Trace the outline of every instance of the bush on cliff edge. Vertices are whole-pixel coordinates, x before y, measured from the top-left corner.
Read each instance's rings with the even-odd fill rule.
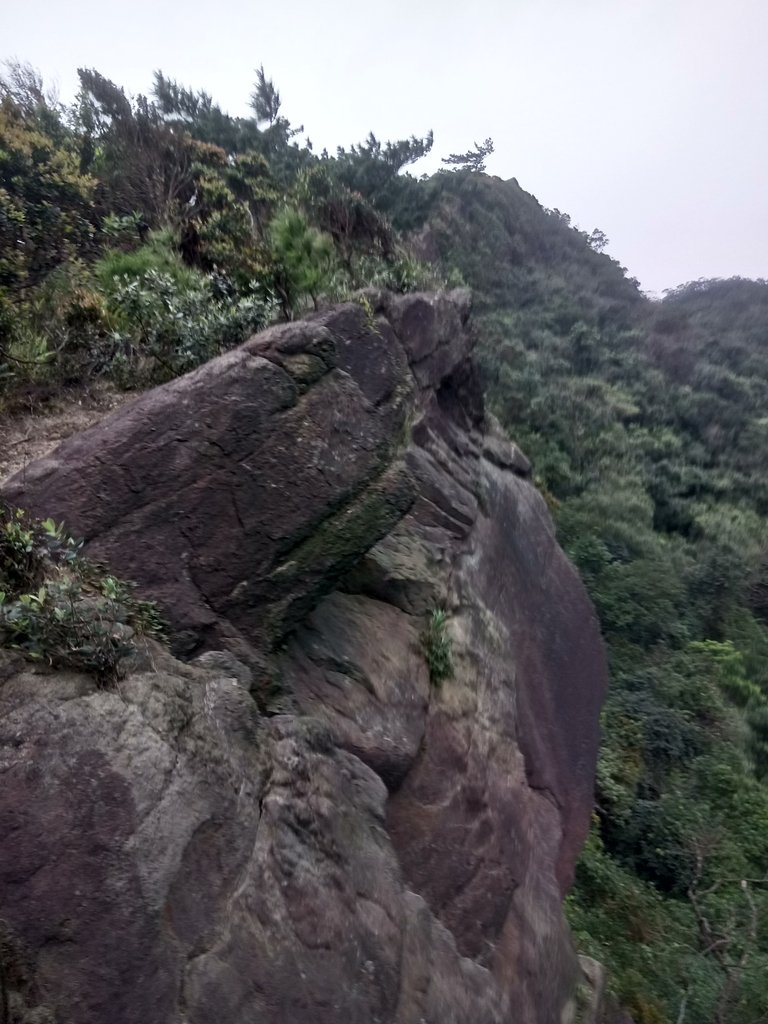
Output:
[[[24,511],[2,502],[0,506],[0,646],[20,652],[26,658],[55,667],[69,668],[93,673],[103,686],[118,678],[120,661],[133,650],[135,639],[140,636],[161,636],[163,629],[155,604],[137,599],[131,585],[117,579],[102,566],[80,556],[80,545],[50,519],[41,522],[31,519]]]

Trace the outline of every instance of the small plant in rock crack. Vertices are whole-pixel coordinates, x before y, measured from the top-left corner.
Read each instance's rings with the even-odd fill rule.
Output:
[[[427,623],[420,636],[421,649],[427,663],[429,670],[431,682],[436,685],[453,675],[452,641],[447,631],[447,613],[440,609],[433,609]]]
[[[358,294],[354,296],[354,300],[361,308],[365,316],[367,329],[372,333],[379,333],[376,322],[376,318],[373,306],[368,296],[362,294]]]
[[[37,521],[21,510],[0,502],[0,646],[16,650],[31,660],[93,673],[103,685],[119,677],[119,661],[132,651],[135,636],[162,636],[163,628],[154,603],[136,599],[131,585],[110,575],[105,568],[82,557],[80,553],[81,544],[73,540],[53,520]]]

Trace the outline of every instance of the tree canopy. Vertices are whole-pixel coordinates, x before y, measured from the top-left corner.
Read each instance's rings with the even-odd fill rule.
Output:
[[[443,158],[442,163],[455,168],[453,169],[479,173],[486,171],[486,158],[494,152],[494,141],[489,137],[481,144],[475,143],[473,149],[461,154],[450,154],[447,158]]]

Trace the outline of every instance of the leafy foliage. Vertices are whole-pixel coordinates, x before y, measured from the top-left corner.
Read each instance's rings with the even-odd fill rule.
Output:
[[[163,627],[154,604],[139,600],[133,595],[131,586],[115,578],[102,567],[84,560],[79,554],[80,546],[50,519],[40,522],[31,519],[21,510],[0,503],[0,646],[18,651],[29,659],[55,666],[92,672],[105,685],[117,678],[121,660],[132,651],[136,636],[161,636]]]
[[[79,69],[80,94],[70,109],[46,92],[41,76],[26,64],[11,64],[0,87],[0,390],[35,382],[85,384],[95,374],[108,374],[121,387],[166,379],[239,342],[279,311],[286,320],[319,303],[323,295],[336,298],[373,283],[406,291],[434,278],[411,254],[393,223],[424,219],[423,185],[404,170],[430,150],[432,136],[383,142],[371,133],[364,144],[317,157],[284,115],[279,91],[260,65],[251,101],[253,117],[232,118],[204,91],[194,91],[157,71],[151,96],[131,96],[95,69]]]
[[[280,95],[271,79],[267,78],[262,64],[256,71],[257,78],[255,87],[251,99],[251,103],[258,123],[266,122],[270,126],[275,124],[278,119],[281,102]]]
[[[448,632],[447,625],[448,620],[446,611],[439,609],[433,609],[426,625],[420,636],[421,648],[429,669],[430,677],[433,684],[438,685],[453,674],[452,640]]]
[[[80,150],[81,167],[98,177],[107,186],[111,211],[126,216],[138,210],[150,225],[163,224],[174,217],[177,205],[188,201],[192,193],[192,169],[195,158],[195,147],[187,134],[164,122],[155,106],[144,95],[131,100],[122,89],[95,70],[78,69],[81,86],[78,113],[80,130],[76,135]]]
[[[94,282],[107,297],[124,281],[140,280],[149,273],[158,273],[170,278],[180,290],[189,290],[200,284],[202,277],[196,270],[185,265],[176,247],[173,232],[166,230],[149,232],[145,242],[137,247],[130,246],[106,250],[93,267]]]
[[[611,661],[612,688],[604,714],[594,827],[568,907],[579,945],[608,964],[615,993],[636,1021],[705,1024],[759,1020],[768,1013],[764,977],[768,967],[768,853],[766,757],[768,619],[765,598],[768,447],[761,442],[768,387],[766,282],[695,282],[651,304],[602,249],[604,238],[575,230],[564,213],[543,210],[514,183],[458,174],[442,176],[430,220],[430,244],[460,269],[475,291],[485,385],[493,409],[530,457],[555,515],[560,538],[582,574],[599,614]]]
[[[271,306],[255,296],[245,296],[233,302],[216,298],[210,280],[202,277],[195,287],[180,289],[173,277],[154,270],[149,270],[139,276],[117,278],[109,303],[119,329],[110,336],[109,362],[113,373],[120,371],[128,382],[170,379],[197,366],[223,351],[239,344],[261,328],[268,319]]]
[[[334,251],[332,239],[310,225],[302,214],[294,209],[286,208],[274,220],[271,227],[272,249],[275,261],[275,280],[286,318],[291,317],[304,296],[309,296],[317,309],[318,294],[327,286],[333,273]]]
[[[423,184],[403,170],[429,154],[433,145],[433,135],[431,131],[425,136],[383,143],[371,132],[364,143],[345,148],[338,147],[335,160],[331,161],[339,181],[352,191],[362,195],[388,218],[398,229],[411,229],[423,221],[425,209]]]
[[[94,180],[80,172],[77,156],[71,147],[61,145],[7,98],[0,100],[0,287],[14,294],[39,282],[56,267],[79,252],[88,250],[94,231]]]

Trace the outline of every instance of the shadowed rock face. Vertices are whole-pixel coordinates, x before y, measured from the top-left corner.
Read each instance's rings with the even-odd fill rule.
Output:
[[[368,297],[374,316],[354,304],[258,335],[241,348],[123,408],[4,485],[3,496],[65,523],[87,547],[164,604],[179,653],[226,647],[249,664],[256,688],[278,680],[288,714],[261,720],[243,684],[249,673],[225,655],[205,654],[195,669],[153,649],[114,693],[97,692],[83,679],[0,670],[0,915],[16,965],[13,998],[26,1007],[48,1007],[70,1022],[250,1023],[547,1024],[568,1020],[579,969],[563,923],[560,902],[588,827],[605,665],[595,618],[581,584],[557,545],[544,501],[527,479],[528,463],[485,414],[470,355],[467,294]],[[446,610],[454,673],[432,684],[419,637],[434,608]]]

